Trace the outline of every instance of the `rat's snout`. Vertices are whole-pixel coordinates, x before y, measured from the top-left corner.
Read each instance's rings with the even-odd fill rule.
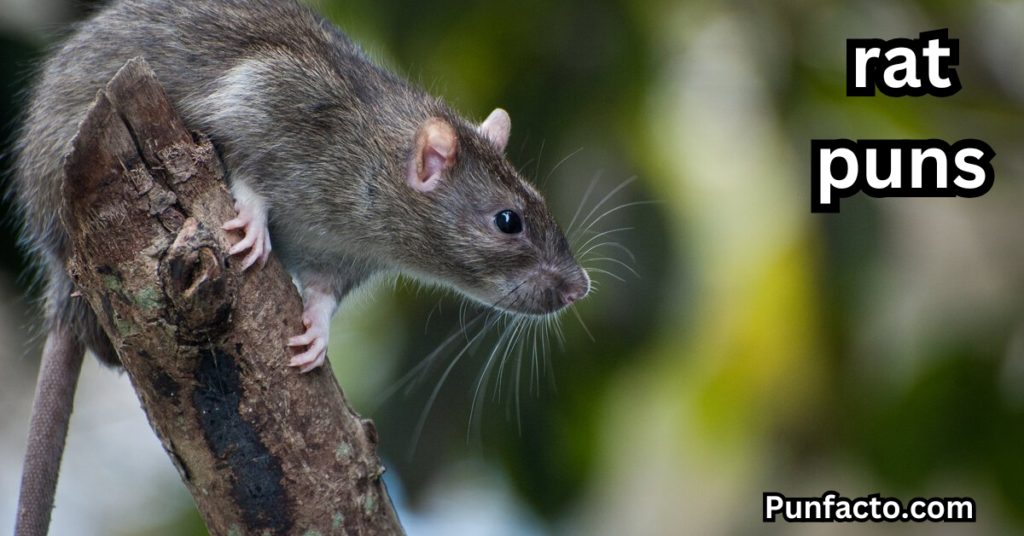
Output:
[[[567,270],[557,270],[551,267],[544,267],[536,270],[528,280],[531,289],[525,289],[525,294],[531,298],[529,303],[524,303],[526,311],[532,314],[546,314],[553,313],[583,298],[588,294],[590,287],[590,279],[583,268],[577,265]]]
[[[588,275],[582,267],[577,267],[576,273],[569,277],[563,279],[562,283],[557,290],[558,308],[567,306],[584,297],[589,293],[590,287],[590,280]]]

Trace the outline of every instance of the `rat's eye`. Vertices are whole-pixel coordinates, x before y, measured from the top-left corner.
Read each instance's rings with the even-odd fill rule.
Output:
[[[515,234],[520,233],[523,229],[522,222],[519,214],[511,210],[503,210],[494,217],[494,221],[497,228],[502,232],[508,234]]]

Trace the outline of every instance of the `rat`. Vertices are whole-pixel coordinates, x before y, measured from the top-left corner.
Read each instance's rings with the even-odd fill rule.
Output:
[[[115,350],[64,270],[70,245],[60,217],[63,156],[95,95],[130,57],[145,57],[189,128],[210,137],[222,158],[238,216],[223,225],[241,237],[228,253],[245,269],[260,269],[273,250],[301,287],[304,332],[283,342],[297,351],[288,364],[304,374],[325,361],[330,320],[344,296],[377,273],[402,273],[427,283],[447,286],[482,305],[514,314],[546,316],[586,296],[591,284],[541,195],[503,156],[512,126],[508,113],[499,108],[478,124],[464,119],[444,102],[377,65],[338,28],[294,0],[115,0],[75,27],[69,38],[48,57],[34,86],[15,148],[15,167],[10,189],[21,225],[24,246],[39,268],[45,288],[46,343],[33,412],[16,529],[17,536],[46,534],[81,359],[86,348],[110,366],[120,364]]]

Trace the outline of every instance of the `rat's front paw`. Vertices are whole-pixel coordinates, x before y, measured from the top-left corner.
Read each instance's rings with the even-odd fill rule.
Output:
[[[289,363],[290,366],[297,367],[303,374],[323,365],[326,356],[329,327],[328,322],[317,321],[316,316],[305,313],[302,320],[307,329],[304,334],[290,338],[288,342],[288,347],[306,347],[305,351],[293,357]]]
[[[271,246],[265,211],[246,203],[238,201],[235,205],[237,212],[237,217],[223,224],[223,229],[228,230],[244,229],[244,237],[228,251],[231,256],[248,251],[243,261],[242,268],[246,270],[258,261],[261,268],[265,265],[271,252]]]

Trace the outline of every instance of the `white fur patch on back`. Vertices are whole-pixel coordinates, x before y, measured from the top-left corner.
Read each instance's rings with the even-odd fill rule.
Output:
[[[265,114],[259,108],[261,101],[260,88],[270,66],[262,59],[252,58],[244,60],[230,69],[217,80],[215,89],[206,94],[193,99],[186,99],[183,103],[183,113],[192,124],[199,125],[215,136],[227,139],[239,139],[245,137],[245,129],[251,126],[253,121],[261,121]]]

